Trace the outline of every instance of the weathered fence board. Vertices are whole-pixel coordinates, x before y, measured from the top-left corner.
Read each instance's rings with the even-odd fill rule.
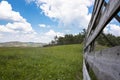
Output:
[[[98,79],[99,80],[120,80],[120,46],[116,46],[118,47],[109,48],[109,49],[99,51],[94,53],[94,52],[88,54],[87,57],[87,61],[91,67],[92,67],[94,72],[96,75]]]
[[[93,15],[95,15],[91,18],[93,18],[91,22],[89,23],[92,24],[88,27],[90,27],[88,31],[88,35],[86,36],[89,36],[91,31],[93,28],[94,26],[95,28],[95,21],[97,20],[98,16],[97,14],[100,13],[101,8],[104,1],[103,0],[99,0],[99,2],[94,2],[96,3],[95,6],[96,4],[95,9],[93,12]],[[99,3],[99,4],[98,5],[98,3]],[[97,10],[96,11],[96,9],[97,9]]]
[[[111,19],[112,21],[112,19],[116,14],[117,13],[119,12],[120,8],[120,0],[111,0],[106,7],[106,10],[105,11],[102,15],[99,21],[98,25],[93,33],[87,40],[90,40],[86,43],[86,47],[88,47],[88,45],[90,45],[93,40],[96,39],[96,38],[98,35],[103,29],[110,21]]]
[[[120,23],[120,16],[118,15],[116,15],[115,17]]]
[[[83,59],[83,77],[84,79],[82,80],[91,80],[88,72],[85,64],[85,61]]]
[[[95,0],[94,8],[92,14],[92,16],[90,22],[88,26],[87,33],[85,39],[84,55],[83,66],[83,74],[84,80],[91,80],[91,78],[89,74],[89,66],[93,70],[98,80],[120,80],[120,46],[115,47],[104,50],[98,51],[99,52],[94,52],[94,43],[96,39],[100,34],[106,26],[114,17],[120,22],[120,16],[117,14],[120,10],[120,0],[109,0],[107,4],[105,1],[106,0]]]

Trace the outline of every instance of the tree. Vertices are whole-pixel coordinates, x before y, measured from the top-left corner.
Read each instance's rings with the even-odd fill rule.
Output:
[[[64,37],[59,37],[57,41],[58,46],[59,45],[63,45],[64,43]]]
[[[102,33],[97,39],[98,44],[108,46],[113,46],[120,45],[120,37],[117,37],[111,34],[106,34],[102,35]]]

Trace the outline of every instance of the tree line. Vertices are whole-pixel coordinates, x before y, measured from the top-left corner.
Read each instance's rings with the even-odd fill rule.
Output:
[[[64,35],[64,37],[60,37],[62,36],[58,37],[56,36],[55,35],[54,40],[53,39],[49,45],[45,45],[47,46],[60,45],[74,44],[79,44],[83,43],[85,36],[85,32],[82,32],[78,34],[77,35],[69,34]],[[105,34],[104,33],[100,34],[100,36],[96,39],[96,43],[100,45],[107,46],[113,46],[120,45],[120,36],[115,36],[111,34]]]
[[[54,43],[58,45],[72,44],[75,44],[82,43],[84,39],[84,34],[79,33],[78,35],[67,34],[63,37],[55,37],[55,41],[54,39],[52,42],[53,45]]]
[[[97,43],[104,46],[104,45],[107,46],[113,47],[111,46],[116,46],[120,45],[120,36],[115,36],[112,34],[105,34],[104,33],[100,34],[100,35],[97,39]]]

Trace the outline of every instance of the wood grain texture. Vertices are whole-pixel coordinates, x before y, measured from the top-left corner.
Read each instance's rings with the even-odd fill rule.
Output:
[[[106,4],[105,0],[95,0],[94,6],[91,19],[88,26],[87,33],[85,37],[84,55],[83,66],[83,79],[86,80],[91,80],[88,69],[89,69],[89,66],[93,70],[95,74],[98,79],[99,80],[120,80],[120,46],[115,47],[104,50],[98,51],[99,52],[94,52],[94,43],[96,39],[100,34],[109,22],[114,18],[116,18],[120,23],[120,16],[117,14],[120,10],[120,0],[109,0],[108,4],[107,2]]]
[[[106,6],[106,8],[104,12],[101,16],[99,20],[99,22],[92,34],[87,34],[92,36],[88,36],[87,38],[88,42],[87,40],[86,45],[87,48],[89,44],[90,45],[92,42],[93,41],[96,39],[105,27],[112,19],[119,11],[120,9],[120,0],[111,0]]]
[[[93,70],[96,75],[98,79],[99,80],[120,80],[120,46],[117,46],[115,47],[103,50],[96,52],[89,53],[87,56],[87,61]]]

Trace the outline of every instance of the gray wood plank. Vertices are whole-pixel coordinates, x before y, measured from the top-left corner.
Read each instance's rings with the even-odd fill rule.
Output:
[[[120,16],[118,15],[116,15],[115,17],[120,23]]]
[[[96,27],[96,26],[94,26],[99,15],[97,14],[100,13],[100,11],[103,5],[104,0],[99,0],[96,4],[98,4],[98,6],[95,6],[95,13],[93,13],[94,15],[92,16],[93,19],[92,18],[91,24],[87,34],[87,38],[90,35],[90,33],[93,28],[93,27]],[[96,10],[97,7],[97,10]],[[99,4],[98,3],[99,3]]]
[[[110,21],[110,19],[111,21],[114,16],[114,14],[115,16],[118,11],[119,11],[120,7],[120,0],[111,0],[109,4],[108,2],[108,6],[107,4],[106,9],[105,11],[101,17],[97,27],[96,28],[94,32],[88,39],[89,40],[86,44],[86,48],[89,44],[91,44],[92,41],[96,39],[96,38],[104,28]]]
[[[91,53],[87,55],[87,61],[89,64],[91,68],[92,68],[98,79],[99,80],[120,80],[120,46],[116,46],[118,47],[115,47],[103,50],[96,52]]]
[[[87,70],[84,59],[83,62],[83,80],[91,80],[91,79]]]

